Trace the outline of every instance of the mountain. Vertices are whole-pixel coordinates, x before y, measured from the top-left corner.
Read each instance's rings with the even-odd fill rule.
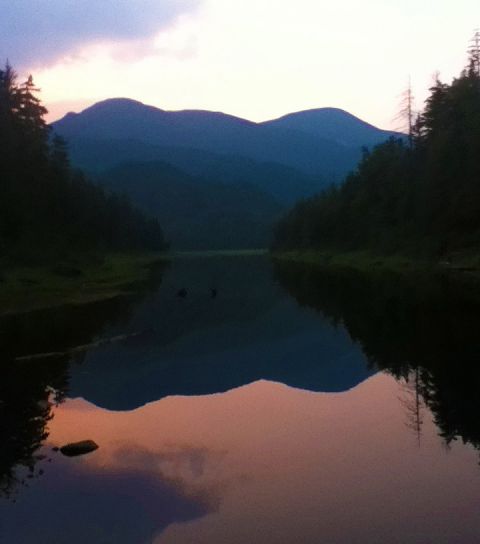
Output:
[[[99,140],[72,137],[69,141],[70,152],[75,164],[94,175],[98,175],[119,165],[120,161],[142,163],[158,161],[172,165],[193,177],[220,181],[229,184],[250,184],[271,195],[280,203],[286,206],[290,206],[300,199],[311,196],[327,185],[323,178],[313,178],[297,169],[273,162],[260,162],[246,157],[226,155],[195,149],[176,147],[164,147],[152,145],[138,140]]]
[[[53,130],[68,140],[73,162],[92,174],[111,191],[126,194],[142,209],[158,218],[174,248],[197,249],[263,247],[269,242],[272,226],[285,209],[301,199],[310,197],[331,183],[339,181],[360,161],[362,145],[373,146],[394,134],[376,128],[341,110],[329,108],[294,113],[272,121],[257,123],[222,113],[198,110],[166,111],[128,99],[110,99],[96,104],[79,113],[70,113],[53,125]]]
[[[222,249],[263,248],[269,245],[273,225],[284,209],[273,197],[261,191],[253,185],[233,183],[227,184],[191,176],[167,163],[157,162],[137,163],[133,162],[122,164],[104,173],[97,181],[107,189],[128,196],[141,210],[158,219],[161,224],[166,237],[171,242],[173,249]]]
[[[199,110],[166,111],[128,99],[110,99],[96,104],[78,114],[70,113],[53,125],[55,131],[72,143],[79,139],[94,141],[101,147],[101,142],[128,140],[157,147],[191,149],[225,155],[245,157],[256,161],[279,163],[298,170],[309,176],[337,181],[354,167],[360,158],[361,146],[382,141],[390,135],[339,110],[316,110],[294,114],[278,120],[264,123],[256,123],[222,113]],[[362,133],[366,135],[368,141],[362,140]],[[355,136],[348,136],[350,132]]]
[[[338,144],[351,147],[375,146],[391,137],[402,137],[400,133],[389,131],[381,130],[343,110],[335,108],[320,108],[292,113],[271,121],[263,122],[264,126],[301,131],[316,137],[332,141]]]
[[[163,275],[160,288],[151,296],[133,306],[133,300],[102,305],[104,314],[109,306],[113,322],[107,325],[100,336],[113,337],[140,331],[146,332],[123,343],[113,343],[104,350],[92,350],[82,365],[71,365],[69,396],[85,398],[96,405],[109,410],[131,410],[163,397],[175,395],[207,395],[226,391],[263,379],[310,391],[339,392],[353,388],[373,374],[375,370],[368,367],[359,345],[349,342],[341,330],[334,331],[311,310],[305,311],[272,280],[272,266],[267,258],[260,256],[247,258],[196,258],[193,267],[191,259],[174,259]],[[66,331],[73,320],[79,325],[78,309],[68,308]],[[188,298],[181,302],[173,295],[180,286],[188,287]],[[209,288],[218,286],[218,296],[214,299],[209,298]],[[87,308],[81,318],[88,319]],[[94,313],[97,321],[100,308]],[[93,328],[89,320],[87,330]]]

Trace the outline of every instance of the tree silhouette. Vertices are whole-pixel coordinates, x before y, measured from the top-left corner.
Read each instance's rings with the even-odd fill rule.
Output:
[[[449,85],[442,82],[437,77],[432,87],[423,112],[414,121],[412,92],[407,90],[403,112],[408,124],[408,146],[403,139],[392,139],[378,146],[371,153],[365,153],[358,167],[338,188],[326,190],[319,195],[299,203],[280,221],[275,231],[274,248],[288,249],[309,247],[337,251],[365,249],[378,253],[404,253],[420,257],[448,259],[457,252],[472,252],[480,247],[480,99],[480,75],[478,70],[480,55],[480,35],[477,31],[470,53],[469,67]]]
[[[101,252],[111,250],[164,249],[165,244],[162,232],[157,222],[144,216],[125,199],[110,195],[86,179],[84,175],[71,167],[66,142],[57,135],[50,136],[50,129],[45,120],[46,110],[37,95],[39,91],[31,75],[22,84],[17,84],[17,75],[8,63],[0,73],[0,253],[4,261],[16,263],[49,262],[92,250]]]

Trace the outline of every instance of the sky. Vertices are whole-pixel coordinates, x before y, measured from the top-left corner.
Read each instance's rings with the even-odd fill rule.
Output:
[[[466,51],[474,30],[480,23],[480,1],[474,0],[351,0],[129,0],[0,0],[0,61],[8,58],[22,78],[30,72],[42,90],[41,97],[50,112],[48,119],[52,121],[70,111],[78,111],[100,100],[115,97],[127,97],[168,110],[201,109],[221,111],[256,121],[275,118],[290,112],[319,107],[339,107],[382,128],[403,129],[402,122],[397,119],[402,94],[410,78],[417,109],[421,109],[436,71],[445,82],[458,74],[466,63]]]

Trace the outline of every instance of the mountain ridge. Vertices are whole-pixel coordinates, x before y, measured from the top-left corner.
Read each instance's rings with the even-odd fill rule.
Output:
[[[270,244],[271,227],[285,209],[272,196],[251,184],[243,183],[223,183],[213,180],[196,178],[168,163],[159,161],[151,161],[146,163],[125,162],[106,172],[96,181],[106,189],[128,197],[145,213],[159,220],[169,241],[177,249],[245,249],[266,247]]]
[[[274,118],[261,121],[255,121],[232,114],[226,113],[220,110],[210,110],[199,108],[187,108],[176,110],[167,110],[135,99],[124,97],[113,97],[98,101],[78,112],[70,111],[60,118],[51,123],[56,125],[66,118],[72,116],[77,116],[92,111],[96,111],[113,106],[117,107],[122,105],[136,107],[141,107],[150,109],[169,114],[196,113],[205,113],[217,115],[241,121],[253,125],[265,125],[289,118],[304,114],[329,113],[335,113],[349,117],[363,124],[382,132],[401,135],[398,131],[394,131],[377,127],[373,124],[341,108],[332,106],[326,106],[304,109],[286,113]]]
[[[338,182],[359,163],[364,145],[373,146],[393,134],[381,130],[340,109],[322,108],[293,113],[267,122],[257,123],[227,114],[205,110],[166,111],[131,99],[116,98],[101,101],[78,113],[70,113],[53,125],[54,130],[68,141],[73,163],[89,172],[112,192],[124,193],[145,212],[151,214],[161,222],[174,247],[192,249],[263,247],[269,243],[269,231],[282,212],[299,200],[310,197],[325,188],[328,184]]]
[[[379,135],[383,135],[385,140],[389,137],[403,137],[403,134],[395,131],[381,129],[343,109],[332,107],[324,107],[298,111],[286,114],[278,118],[267,121],[262,123],[271,126],[280,126],[294,128],[297,130],[302,130],[311,134],[320,134],[324,137],[330,138],[345,145],[358,145],[359,143],[363,146],[374,145],[378,142]],[[316,126],[308,125],[314,121],[318,124]]]
[[[220,112],[197,110],[166,111],[131,99],[115,98],[101,101],[76,114],[70,113],[52,125],[55,130],[72,143],[78,138],[94,140],[117,140],[125,139],[142,141],[149,145],[188,148],[228,155],[242,156],[262,162],[275,162],[297,169],[310,176],[328,178],[337,182],[350,170],[355,167],[361,155],[361,147],[365,145],[371,146],[383,141],[395,133],[381,130],[342,110],[331,108],[320,108],[293,113],[274,120],[258,123]],[[319,116],[329,121],[315,122]]]

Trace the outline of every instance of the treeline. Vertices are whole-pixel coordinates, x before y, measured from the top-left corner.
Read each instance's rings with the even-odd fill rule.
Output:
[[[468,68],[449,85],[437,80],[432,88],[424,110],[413,123],[409,138],[388,140],[370,152],[366,150],[356,171],[350,174],[340,186],[333,186],[313,198],[300,202],[280,221],[275,230],[274,247],[278,249],[318,248],[322,250],[345,251],[365,249],[381,253],[403,253],[425,257],[446,258],[460,251],[478,250],[480,246],[480,52],[473,49]]]
[[[86,251],[117,251],[144,249],[164,249],[165,243],[161,229],[157,221],[147,218],[137,210],[124,198],[110,194],[88,181],[81,172],[71,167],[65,140],[52,134],[43,117],[48,112],[37,97],[37,90],[31,76],[24,82],[19,84],[14,70],[8,65],[0,73],[0,256],[2,260],[26,263],[56,259]]]

